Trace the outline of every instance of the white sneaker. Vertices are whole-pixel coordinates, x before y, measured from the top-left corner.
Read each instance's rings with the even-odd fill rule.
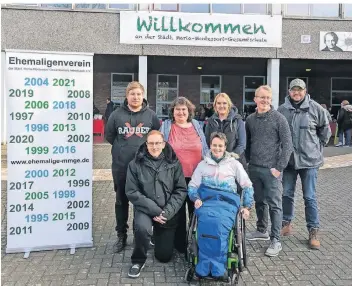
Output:
[[[270,245],[266,251],[265,254],[266,256],[273,257],[277,256],[282,249],[282,247],[281,242],[274,238],[271,241]]]

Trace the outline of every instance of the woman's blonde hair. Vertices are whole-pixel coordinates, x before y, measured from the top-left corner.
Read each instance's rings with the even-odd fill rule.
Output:
[[[214,110],[217,114],[216,107],[216,103],[219,98],[222,97],[224,98],[228,105],[228,114],[233,106],[233,104],[229,96],[227,95],[229,94],[224,93],[220,93],[218,94],[217,94],[214,100],[213,106],[214,108]]]
[[[349,105],[349,101],[345,100],[343,100],[341,104],[344,106],[347,105]]]
[[[137,88],[141,89],[144,95],[145,91],[144,86],[139,82],[137,81],[133,81],[129,83],[126,89],[126,97],[130,91]]]

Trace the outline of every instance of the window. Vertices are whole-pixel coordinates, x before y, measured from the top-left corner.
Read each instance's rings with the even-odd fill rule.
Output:
[[[244,118],[254,112],[255,112],[256,104],[254,101],[255,91],[258,87],[265,84],[265,76],[244,76],[243,79],[243,108]]]
[[[312,4],[311,7],[310,15],[314,17],[339,17],[339,4]]]
[[[244,8],[243,12],[245,13],[252,14],[267,14],[268,9],[267,8],[267,4],[244,4]]]
[[[286,15],[299,16],[309,16],[309,4],[287,4],[286,7]]]
[[[48,8],[57,8],[72,9],[72,4],[41,4],[41,7]]]
[[[126,10],[135,10],[135,5],[133,4],[109,4],[109,8],[111,9]]]
[[[352,4],[344,4],[344,17],[347,18],[352,18]]]
[[[153,10],[160,11],[178,11],[178,4],[154,4],[153,6]]]
[[[337,117],[337,113],[340,108],[341,102],[344,100],[348,100],[351,104],[352,102],[352,78],[340,78],[332,77],[331,80],[331,112],[334,116],[335,120]]]
[[[5,6],[27,6],[32,7],[36,7],[40,4],[30,3],[17,3],[13,4],[5,4]]]
[[[202,75],[201,78],[201,93],[200,104],[206,104],[213,103],[214,99],[217,94],[221,92],[221,76],[217,75]]]
[[[339,17],[339,4],[287,4],[286,7],[286,15],[295,16],[302,16],[323,17]]]
[[[122,73],[112,73],[111,76],[111,101],[117,104],[121,104],[123,103],[125,99],[126,89],[128,84],[134,80],[134,74]]]
[[[105,4],[75,4],[75,8],[80,9],[106,9],[107,7],[107,5]]]
[[[178,75],[157,74],[157,84],[156,107],[156,113],[159,118],[168,118],[168,112],[170,103],[178,97],[179,88],[178,86],[179,80]]]
[[[307,93],[308,91],[308,77],[287,77],[287,88],[286,90],[288,94],[289,86],[290,82],[295,79],[297,78],[301,79],[305,82],[306,86]]]
[[[232,14],[240,14],[242,10],[241,9],[241,4],[212,4],[212,12],[215,13]]]
[[[210,5],[208,4],[181,4],[180,7],[180,11],[182,12],[199,13],[209,13],[210,11]]]

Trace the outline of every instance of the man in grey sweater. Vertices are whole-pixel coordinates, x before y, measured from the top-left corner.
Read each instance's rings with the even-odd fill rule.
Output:
[[[246,152],[246,158],[249,163],[249,176],[253,184],[254,192],[255,205],[257,217],[257,231],[248,234],[247,240],[272,240],[264,255],[271,256],[277,256],[282,249],[280,238],[280,233],[282,221],[282,172],[287,165],[291,154],[293,151],[293,147],[290,129],[286,118],[271,106],[272,98],[272,91],[270,87],[265,85],[260,87],[256,90],[254,100],[257,105],[256,112],[247,117],[246,124],[247,143]],[[268,226],[268,209],[270,214],[271,224],[271,232],[270,237],[267,230]]]

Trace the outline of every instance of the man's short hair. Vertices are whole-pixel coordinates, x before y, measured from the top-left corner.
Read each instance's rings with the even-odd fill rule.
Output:
[[[129,83],[126,89],[126,96],[128,95],[129,91],[130,91],[137,88],[141,89],[143,94],[145,93],[145,91],[144,87],[140,82],[136,81],[133,81]]]
[[[151,131],[147,134],[147,139],[152,135],[160,135],[162,137],[163,141],[165,141],[164,138],[163,132],[162,134],[161,132],[157,130],[153,130]]]
[[[324,44],[326,41],[326,37],[327,35],[331,35],[332,36],[334,41],[335,41],[335,45],[336,45],[338,41],[338,37],[336,33],[334,32],[329,32],[325,34],[324,37]]]
[[[258,92],[263,89],[264,90],[270,93],[271,96],[272,94],[272,90],[270,86],[268,85],[261,85],[263,86],[259,86],[255,91],[255,96],[257,96]]]

